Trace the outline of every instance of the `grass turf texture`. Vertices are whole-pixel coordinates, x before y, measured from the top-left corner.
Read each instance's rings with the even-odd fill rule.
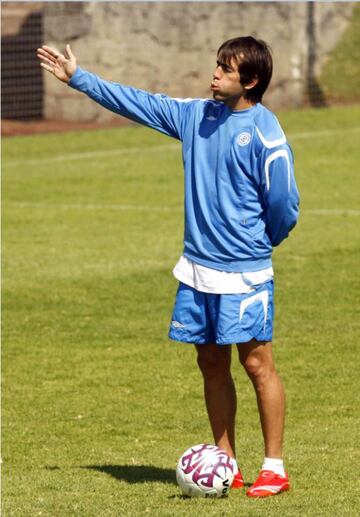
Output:
[[[182,452],[192,444],[212,441],[202,397],[202,384],[192,347],[168,341],[166,337],[176,286],[170,271],[182,250],[182,171],[179,144],[157,133],[138,127],[84,133],[12,138],[3,142],[3,235],[4,253],[3,276],[3,514],[7,516],[90,516],[191,515],[325,515],[359,515],[359,387],[358,362],[359,281],[357,275],[359,251],[358,159],[359,107],[283,113],[280,117],[295,151],[297,178],[302,196],[302,216],[294,233],[274,254],[276,293],[275,356],[287,393],[286,464],[291,476],[292,491],[267,500],[248,500],[240,489],[224,500],[182,499],[175,483],[175,465]],[[264,456],[254,393],[234,355],[233,371],[238,391],[237,441],[238,459],[247,483],[254,481]]]

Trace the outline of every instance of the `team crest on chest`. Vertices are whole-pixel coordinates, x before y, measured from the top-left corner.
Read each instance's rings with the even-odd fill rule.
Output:
[[[249,144],[251,140],[251,134],[248,132],[243,132],[239,134],[236,140],[237,144],[241,146],[245,146]]]

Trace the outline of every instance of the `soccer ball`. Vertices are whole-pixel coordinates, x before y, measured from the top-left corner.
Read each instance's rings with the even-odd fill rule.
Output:
[[[181,457],[178,462],[176,470],[176,479],[181,490],[184,495],[192,497],[223,497],[227,495],[233,482],[234,474],[234,463],[225,451],[213,445],[204,444],[200,444],[187,449]]]

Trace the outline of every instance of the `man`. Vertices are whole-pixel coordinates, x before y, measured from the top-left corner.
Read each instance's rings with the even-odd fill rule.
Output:
[[[219,48],[216,66],[211,85],[213,99],[175,99],[105,81],[77,66],[76,59],[68,44],[63,55],[45,45],[37,51],[43,68],[108,109],[182,141],[185,178],[185,221],[184,252],[174,270],[174,275],[180,281],[169,333],[171,339],[196,345],[199,367],[203,375],[206,406],[215,442],[232,457],[237,471],[232,488],[244,486],[243,479],[235,461],[235,431],[236,393],[230,370],[232,344],[236,344],[240,361],[252,381],[256,394],[265,448],[265,458],[258,479],[246,492],[249,497],[264,497],[290,489],[282,458],[285,406],[285,398],[283,386],[276,372],[272,355],[273,275],[271,258],[272,248],[281,243],[296,224],[299,198],[293,172],[293,157],[285,136],[275,116],[261,104],[262,97],[269,84],[272,73],[272,58],[266,43],[250,37],[241,37],[227,41]]]

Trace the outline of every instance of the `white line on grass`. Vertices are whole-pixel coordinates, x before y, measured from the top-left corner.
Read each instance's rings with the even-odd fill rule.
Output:
[[[352,128],[328,130],[324,130],[308,132],[294,133],[288,133],[288,137],[290,141],[297,140],[313,138],[318,138],[336,135],[338,134],[358,132],[360,131],[360,127],[354,127]]]
[[[178,205],[170,206],[143,205],[131,204],[83,204],[79,203],[55,204],[24,202],[8,202],[7,205],[19,208],[49,209],[56,209],[67,210],[71,209],[82,210],[107,210],[130,211],[134,210],[137,211],[160,212],[182,211],[183,207]]]
[[[360,210],[354,209],[305,209],[300,211],[306,214],[312,215],[327,216],[359,216],[360,214]]]
[[[170,206],[143,205],[131,204],[85,204],[79,203],[55,204],[50,204],[38,202],[5,202],[5,204],[11,207],[20,208],[47,209],[54,209],[67,210],[71,209],[82,210],[107,210],[130,211],[166,212],[182,211],[183,207],[178,205]],[[340,209],[336,208],[330,209],[322,209],[302,209],[301,212],[308,215],[325,216],[360,216],[360,210],[354,209]]]
[[[159,146],[145,146],[115,149],[111,149],[100,151],[92,151],[76,153],[62,154],[50,157],[24,160],[10,160],[6,162],[6,166],[33,165],[38,165],[68,161],[73,161],[92,158],[98,158],[112,156],[118,156],[132,154],[140,155],[150,153],[157,153],[163,151],[179,151],[181,148],[179,143],[173,143]],[[356,127],[352,128],[329,130],[287,134],[290,141],[331,136],[339,134],[358,132],[360,131],[360,127]]]
[[[11,160],[6,163],[7,166],[28,165],[33,165],[46,164],[67,161],[73,161],[94,158],[106,157],[116,155],[122,155],[158,153],[164,150],[167,151],[180,150],[180,143],[174,144],[167,144],[159,146],[121,148],[119,149],[112,149],[100,151],[94,151],[64,154],[46,158],[42,158],[26,160]]]

